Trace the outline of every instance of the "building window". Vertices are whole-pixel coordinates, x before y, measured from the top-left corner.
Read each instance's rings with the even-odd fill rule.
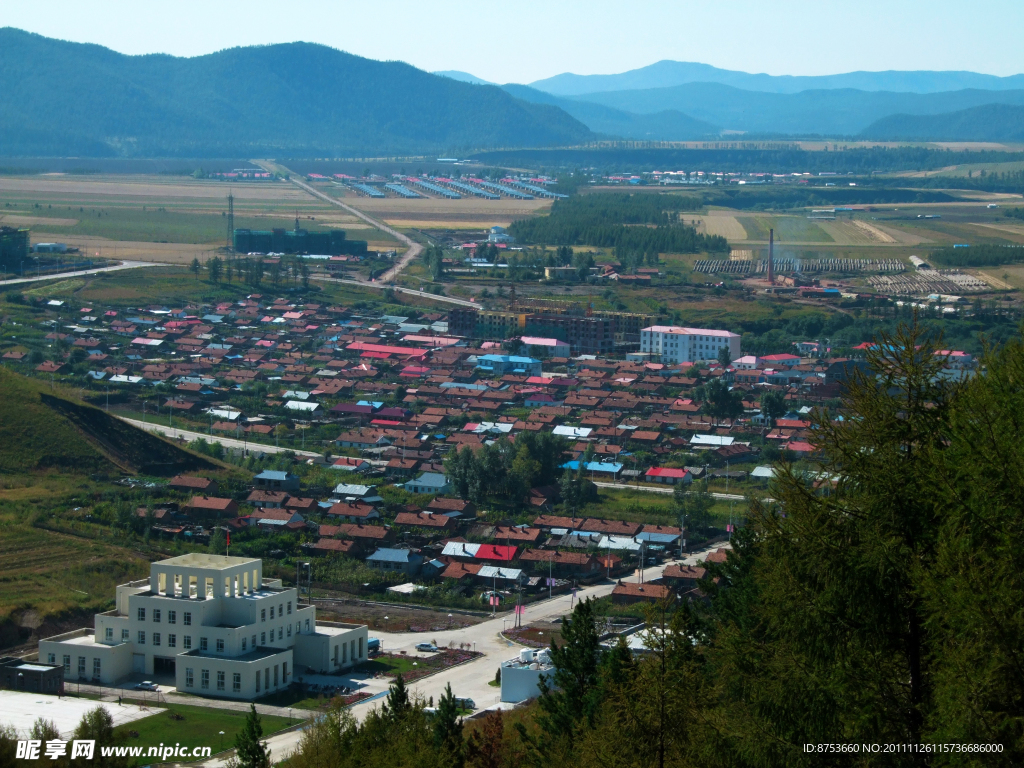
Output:
[[[146,609],[141,607],[137,609],[137,621],[145,621],[146,615]]]
[[[265,622],[266,620],[266,609],[262,609],[261,612],[261,622]]]
[[[49,653],[47,659],[48,657],[48,664],[55,665],[56,661],[55,660],[56,658],[54,653]]]
[[[287,630],[287,636],[290,638],[292,635],[292,628],[290,624],[289,623]]]
[[[208,639],[205,637],[200,637],[200,646],[199,650],[203,652],[208,651]]]
[[[278,613],[279,617],[284,615],[284,606],[285,605],[281,604],[278,607]]]
[[[70,675],[71,669],[71,655],[63,655],[63,661],[64,671],[66,675]]]
[[[255,685],[255,690],[258,694],[261,689],[261,676],[258,670],[256,674]]]
[[[176,647],[176,634],[168,634],[167,643],[168,647],[172,648]]]
[[[170,610],[168,613],[168,624],[176,624],[176,611]]]
[[[155,646],[159,646],[161,643],[161,637],[160,633],[153,633],[152,638],[152,644]]]
[[[265,632],[261,632],[260,637],[260,645],[265,645],[266,643],[266,634]]]
[[[241,644],[241,648],[243,652],[247,650],[247,639],[243,637]]]
[[[194,687],[194,674],[192,668],[186,668],[185,673],[185,686],[189,688]]]
[[[310,630],[310,620],[307,618],[305,621],[305,631],[308,633]]]
[[[183,638],[183,648],[186,650],[190,650],[192,647],[192,637],[189,635],[184,635]]]
[[[257,638],[255,634],[254,634],[251,639],[252,647],[254,650],[257,648]]]
[[[224,639],[216,639],[216,653],[224,653]]]
[[[296,635],[300,633],[301,631],[301,622],[297,621],[295,625],[295,633]]]
[[[183,612],[183,624],[186,626],[190,626],[192,622],[192,616],[191,612]]]
[[[241,692],[241,677],[240,673],[233,673],[233,685],[232,690],[235,692]]]
[[[105,639],[109,642],[113,641],[113,627],[106,627],[105,632]]]
[[[130,637],[129,630],[127,629],[122,629],[122,633],[121,636],[122,642],[128,642]]]
[[[264,687],[269,690],[270,686],[270,670],[268,666],[264,671]]]
[[[217,671],[217,690],[221,691],[225,690],[225,671]]]
[[[201,672],[201,689],[209,689],[209,670],[203,669]]]
[[[283,638],[283,628],[278,627],[277,634],[278,640],[282,640]]]
[[[146,639],[146,633],[143,631],[138,631],[137,638],[137,643],[144,646]]]
[[[101,658],[93,658],[93,678],[97,679],[101,677]]]
[[[154,609],[152,621],[158,624],[161,620],[161,609]]]
[[[288,663],[283,661],[282,666],[282,684],[287,685],[288,683]]]
[[[273,620],[275,616],[275,608],[272,606],[270,609],[270,619]]]
[[[287,613],[290,615],[292,612],[292,602],[288,600],[287,605]]]
[[[84,678],[86,673],[86,657],[78,657],[78,674],[80,678]]]

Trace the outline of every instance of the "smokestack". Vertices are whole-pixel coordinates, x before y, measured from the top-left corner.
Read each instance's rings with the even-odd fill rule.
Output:
[[[768,279],[769,285],[774,285],[774,268],[773,257],[774,235],[774,230],[770,228],[769,235],[768,268]]]

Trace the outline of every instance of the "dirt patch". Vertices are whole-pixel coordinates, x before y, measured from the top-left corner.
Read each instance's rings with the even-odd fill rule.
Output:
[[[557,643],[561,643],[561,624],[549,622],[536,622],[523,627],[510,630],[503,633],[505,637],[512,641],[525,646],[537,648],[550,647],[552,640]]]
[[[317,599],[318,614],[326,620],[349,623],[366,624],[370,629],[394,632],[437,632],[468,627],[480,623],[486,617],[459,613],[445,609],[417,608],[394,605],[387,605],[345,598],[346,599]]]
[[[875,241],[885,243],[896,243],[896,239],[891,236],[877,227],[860,220],[854,220],[853,223],[856,227],[867,233],[869,237]]]
[[[42,233],[33,233],[33,241],[45,241],[49,239],[57,239],[69,245],[79,248],[82,257],[96,257],[117,260],[126,260],[185,265],[190,264],[195,257],[203,261],[217,253],[219,245],[205,245],[178,243],[153,243],[133,241],[118,241],[92,236],[71,236]]]
[[[24,226],[55,226],[59,227],[70,226],[74,226],[78,223],[78,219],[52,217],[45,217],[16,214],[8,214],[4,215],[0,215],[0,224],[13,227]]]

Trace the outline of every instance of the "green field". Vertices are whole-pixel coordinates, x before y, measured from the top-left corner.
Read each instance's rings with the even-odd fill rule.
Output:
[[[210,746],[214,754],[233,747],[236,734],[244,727],[247,713],[238,711],[216,708],[216,703],[211,701],[209,706],[195,706],[175,704],[160,704],[163,711],[124,726],[118,730],[138,732],[138,738],[129,737],[127,745],[147,747],[159,745]],[[280,731],[298,722],[285,717],[261,715],[264,737]],[[172,719],[172,714],[182,716],[182,720]]]
[[[834,242],[833,238],[820,227],[811,221],[803,217],[789,216],[767,217],[739,216],[738,220],[746,232],[748,240],[769,240],[769,228],[774,228],[776,240],[781,243],[800,242]]]

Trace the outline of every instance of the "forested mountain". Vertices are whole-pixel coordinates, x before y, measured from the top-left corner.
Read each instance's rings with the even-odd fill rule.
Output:
[[[1024,105],[995,103],[957,111],[933,115],[894,114],[878,120],[863,130],[862,135],[865,139],[881,140],[936,140],[959,141],[1024,141]]]
[[[968,89],[1003,90],[1024,88],[1024,74],[1003,77],[964,71],[891,71],[869,72],[863,71],[821,76],[776,76],[721,69],[707,64],[665,60],[623,73],[603,75],[580,75],[565,73],[531,83],[533,87],[553,94],[566,96],[625,90],[661,88],[690,83],[720,83],[748,90],[775,93],[795,93],[807,90],[836,89],[856,89],[866,91],[890,91],[920,93],[930,93]]]
[[[434,71],[433,74],[445,77],[462,82],[481,85],[493,85],[494,83],[482,79],[467,72],[456,70],[446,70],[444,71]]]
[[[856,135],[881,118],[900,113],[930,115],[956,111],[998,102],[1006,104],[1024,104],[1024,90],[1005,90],[997,93],[976,89],[927,94],[891,92],[871,92],[853,89],[811,90],[793,94],[764,93],[715,83],[692,83],[664,88],[595,93],[579,99],[638,114],[651,114],[669,109],[679,111],[698,119],[728,129],[765,134],[782,134],[842,136]]]
[[[720,129],[710,123],[695,119],[677,110],[664,110],[649,114],[638,114],[586,101],[559,97],[527,86],[510,84],[501,87],[507,92],[519,99],[534,103],[547,104],[561,108],[596,133],[631,139],[663,141],[669,141],[702,138],[719,135]]]
[[[190,59],[162,55],[127,56],[102,47],[55,40],[9,28],[0,29],[0,152],[6,155],[27,155],[243,157],[261,154],[329,156],[467,151],[472,148],[559,145],[592,138],[585,126],[555,106],[519,101],[497,87],[470,84],[424,72],[404,63],[372,61],[320,45],[297,43],[232,49]]]

